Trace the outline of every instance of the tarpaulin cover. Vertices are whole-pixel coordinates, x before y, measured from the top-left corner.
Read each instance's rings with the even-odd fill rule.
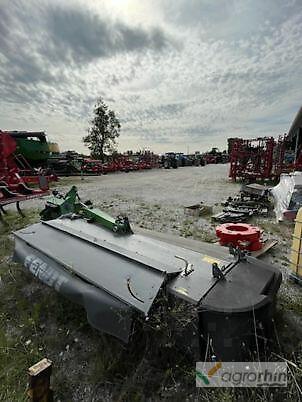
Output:
[[[276,217],[278,221],[282,221],[284,218],[284,212],[289,211],[293,211],[295,214],[302,205],[302,172],[294,172],[290,174],[282,174],[280,177],[280,181],[278,185],[272,188],[271,192],[274,198],[275,206],[275,211]]]

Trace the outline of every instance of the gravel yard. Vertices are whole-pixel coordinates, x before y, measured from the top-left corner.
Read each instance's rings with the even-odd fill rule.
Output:
[[[228,165],[208,165],[204,167],[190,167],[174,169],[156,169],[145,171],[112,174],[86,177],[82,180],[78,177],[61,179],[57,188],[62,192],[67,191],[73,183],[77,186],[80,195],[83,200],[89,199],[95,204],[113,215],[123,214],[128,216],[131,222],[151,230],[169,232],[187,237],[192,236],[200,240],[209,235],[209,239],[214,240],[215,236],[213,228],[210,224],[209,216],[199,219],[193,219],[185,213],[184,207],[200,202],[213,207],[214,212],[220,210],[220,203],[227,197],[236,193],[241,185],[229,182],[227,177]],[[23,208],[43,208],[44,201],[40,199],[27,202]]]
[[[2,230],[1,234],[0,295],[0,314],[1,319],[0,336],[2,352],[0,378],[0,400],[23,401],[27,366],[45,355],[54,361],[54,387],[58,399],[62,401],[93,401],[106,400],[131,401],[152,400],[194,400],[196,394],[192,372],[183,371],[180,376],[175,367],[153,367],[148,356],[135,357],[117,342],[100,334],[88,325],[82,309],[63,299],[52,290],[42,285],[8,260],[13,248],[11,230],[24,226],[30,222],[38,220],[38,212],[44,205],[44,200],[33,200],[22,205],[28,217],[24,220],[11,213],[10,227]],[[216,212],[221,210],[220,202],[237,192],[241,185],[228,182],[228,165],[208,165],[204,167],[189,167],[169,170],[159,169],[137,172],[110,174],[98,177],[72,178],[62,178],[57,188],[63,192],[75,183],[83,200],[90,199],[97,206],[114,215],[125,214],[132,223],[145,228],[215,243],[215,228],[208,215],[197,218],[185,214],[184,207],[202,201]],[[279,245],[262,257],[267,261],[277,265],[282,269],[284,280],[279,293],[277,331],[280,344],[276,350],[285,356],[301,356],[301,288],[287,281],[292,225],[278,224],[271,218],[256,218],[254,223],[262,227],[268,237],[278,239]],[[222,394],[203,396],[199,394],[200,400],[225,400]],[[12,395],[10,388],[13,383],[16,391]],[[145,376],[143,380],[139,377],[143,371]],[[233,399],[231,392],[228,397]]]
[[[83,197],[89,198],[93,201],[99,203],[110,200],[116,197],[122,197],[131,200],[143,201],[149,203],[159,203],[166,206],[181,206],[201,201],[212,204],[219,203],[223,199],[237,191],[241,185],[229,182],[228,177],[228,165],[218,165],[208,165],[204,167],[190,167],[174,169],[156,169],[125,173],[122,172],[100,176],[95,176],[85,177],[82,181],[80,177],[68,178],[61,178],[60,181],[64,188],[68,189],[70,184],[64,185],[65,182],[75,183]],[[27,203],[28,207],[35,206],[36,200],[31,203]]]

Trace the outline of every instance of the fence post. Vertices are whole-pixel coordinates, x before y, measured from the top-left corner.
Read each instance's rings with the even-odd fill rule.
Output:
[[[53,392],[50,388],[50,380],[52,369],[52,361],[46,358],[45,358],[40,361],[28,369],[29,379],[29,388],[27,393],[29,397],[31,402],[53,402]]]
[[[292,272],[290,275],[290,279],[302,285],[302,266],[301,262],[302,248],[302,208],[300,208],[297,213],[295,221],[295,226],[294,230],[293,237],[291,252],[291,268]]]

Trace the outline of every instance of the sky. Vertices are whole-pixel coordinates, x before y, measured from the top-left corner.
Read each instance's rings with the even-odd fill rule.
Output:
[[[61,150],[87,151],[81,140],[87,132],[96,99],[101,96],[109,107],[116,112],[122,127],[118,143],[120,151],[148,148],[158,153],[170,151],[184,152],[205,151],[213,147],[225,149],[227,137],[242,137],[277,136],[287,131],[302,102],[302,0],[81,0],[0,0],[0,130],[45,130],[50,140],[58,142]]]

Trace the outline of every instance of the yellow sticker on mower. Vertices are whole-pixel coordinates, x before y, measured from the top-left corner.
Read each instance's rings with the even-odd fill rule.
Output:
[[[202,260],[211,264],[216,263],[218,264],[222,262],[221,260],[211,257],[207,255],[203,256]]]

